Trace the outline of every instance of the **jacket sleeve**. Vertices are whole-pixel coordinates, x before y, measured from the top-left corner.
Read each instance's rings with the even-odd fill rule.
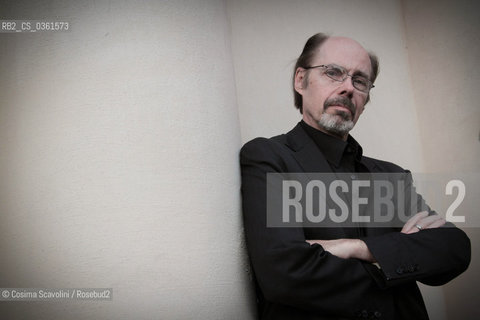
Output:
[[[240,154],[242,177],[242,195],[245,233],[250,258],[257,281],[266,300],[306,310],[347,317],[354,317],[358,310],[375,310],[384,304],[389,294],[384,294],[360,260],[352,259],[342,259],[331,254],[318,245],[311,245],[306,242],[303,228],[289,227],[267,227],[266,214],[266,191],[267,185],[266,176],[268,172],[285,172],[287,168],[284,162],[285,156],[274,141],[259,138],[247,143],[242,149]]]
[[[451,223],[447,222],[443,227],[423,230],[412,234],[404,234],[400,232],[392,232],[363,239],[381,267],[382,280],[377,282],[387,287],[414,280],[419,281],[427,285],[443,285],[465,271],[470,263],[471,253],[470,241],[466,234]],[[422,197],[415,192],[410,172],[406,171],[405,195],[414,194],[413,198],[405,197],[405,216],[412,216],[421,210],[427,210],[430,215],[438,214],[429,208]]]

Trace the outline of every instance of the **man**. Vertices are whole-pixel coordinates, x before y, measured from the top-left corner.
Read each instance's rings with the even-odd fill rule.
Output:
[[[447,223],[431,210],[410,213],[411,218],[401,227],[377,228],[340,226],[336,228],[273,227],[267,226],[267,173],[323,172],[328,173],[354,172],[359,173],[405,173],[406,171],[391,163],[364,157],[360,146],[348,133],[357,122],[369,98],[369,92],[378,73],[378,60],[354,40],[342,37],[329,37],[323,34],[316,34],[309,39],[295,66],[293,81],[295,103],[302,114],[302,121],[290,132],[270,139],[258,138],[247,143],[241,150],[242,188],[244,223],[248,250],[256,281],[260,319],[429,319],[416,280],[428,285],[443,285],[467,269],[470,259],[470,241],[463,231]]]

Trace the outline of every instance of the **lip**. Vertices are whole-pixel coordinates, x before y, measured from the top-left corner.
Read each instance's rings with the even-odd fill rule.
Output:
[[[329,106],[330,109],[332,107],[343,111],[349,112],[348,113],[352,114],[351,110],[349,108],[342,105],[333,105]]]

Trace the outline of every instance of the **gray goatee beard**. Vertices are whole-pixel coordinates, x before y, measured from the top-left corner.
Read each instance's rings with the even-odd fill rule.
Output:
[[[354,126],[354,122],[351,120],[349,120],[347,115],[343,113],[331,114],[324,112],[318,122],[319,126],[331,134],[339,137],[343,137],[347,134],[352,130]]]

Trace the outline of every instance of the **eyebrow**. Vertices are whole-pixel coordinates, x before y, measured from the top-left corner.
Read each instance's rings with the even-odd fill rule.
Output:
[[[365,79],[370,79],[370,76],[365,73],[361,71],[356,71],[351,75],[354,76],[361,76],[367,78]]]

